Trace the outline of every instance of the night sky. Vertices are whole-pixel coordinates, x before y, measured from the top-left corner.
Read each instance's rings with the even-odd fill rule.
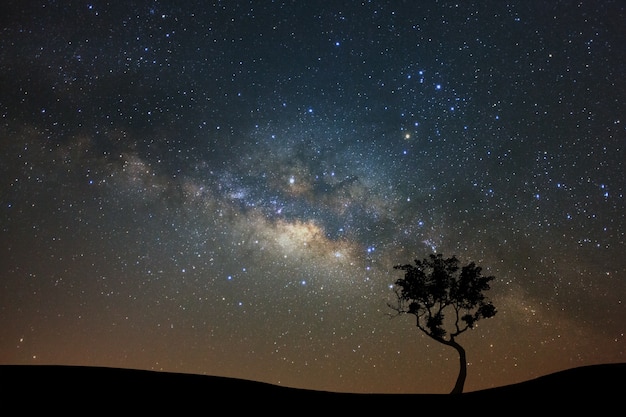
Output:
[[[349,392],[450,392],[459,369],[457,352],[419,333],[413,316],[390,317],[394,282],[403,275],[392,267],[437,253],[479,263],[495,279],[488,294],[499,313],[458,338],[468,354],[467,391],[518,382],[563,369],[592,364],[626,361],[626,166],[626,3],[622,1],[125,1],[4,1],[0,8],[0,364],[63,364],[105,366],[238,377],[294,387]]]

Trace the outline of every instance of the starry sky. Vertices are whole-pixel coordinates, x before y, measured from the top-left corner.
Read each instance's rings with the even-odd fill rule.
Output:
[[[477,263],[496,278],[488,294],[499,313],[458,338],[469,356],[466,392],[513,383],[576,366],[625,361],[626,301],[625,149],[626,145],[626,4],[622,1],[184,1],[4,1],[0,7],[0,364],[60,364],[106,366],[237,377],[294,387],[348,392],[449,393],[459,372],[457,352],[420,334],[411,315],[390,318],[394,283],[402,275],[393,266],[438,253]]]

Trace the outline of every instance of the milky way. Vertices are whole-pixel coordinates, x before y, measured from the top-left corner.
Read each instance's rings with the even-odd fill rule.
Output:
[[[624,361],[626,263],[624,190],[626,67],[625,5],[620,1],[352,2],[195,2],[5,1],[0,8],[0,136],[1,140],[0,363],[93,365],[229,376],[297,387],[352,392],[449,392],[457,373],[456,352],[423,336],[408,317],[390,318],[394,281],[400,277],[392,267],[435,252],[476,262],[496,278],[489,295],[499,313],[459,339],[468,352],[467,391],[508,384],[574,366]]]

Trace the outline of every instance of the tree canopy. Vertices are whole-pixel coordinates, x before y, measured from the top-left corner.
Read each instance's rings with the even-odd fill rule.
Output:
[[[462,392],[466,374],[466,365],[465,350],[455,341],[456,337],[474,326],[480,319],[494,317],[497,310],[483,292],[490,289],[489,283],[496,277],[482,275],[482,268],[471,262],[464,266],[459,266],[460,262],[455,256],[446,259],[440,254],[432,254],[422,260],[415,260],[413,264],[398,265],[393,268],[404,271],[404,277],[396,280],[397,305],[389,305],[399,314],[410,314],[416,317],[416,325],[424,333],[438,342],[455,348],[459,352],[461,369],[453,393]]]

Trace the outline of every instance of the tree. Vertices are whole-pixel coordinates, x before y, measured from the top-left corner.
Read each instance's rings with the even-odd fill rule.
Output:
[[[482,268],[472,262],[460,268],[459,261],[455,256],[446,259],[440,254],[432,254],[422,260],[415,260],[415,264],[397,265],[393,268],[404,271],[404,277],[396,280],[397,305],[389,305],[398,315],[409,314],[416,316],[418,329],[438,342],[454,348],[459,354],[460,368],[456,383],[451,394],[462,394],[467,372],[466,350],[456,341],[457,336],[474,327],[480,319],[493,317],[496,313],[496,308],[485,296],[483,292],[490,289],[489,283],[496,277],[481,275]]]

